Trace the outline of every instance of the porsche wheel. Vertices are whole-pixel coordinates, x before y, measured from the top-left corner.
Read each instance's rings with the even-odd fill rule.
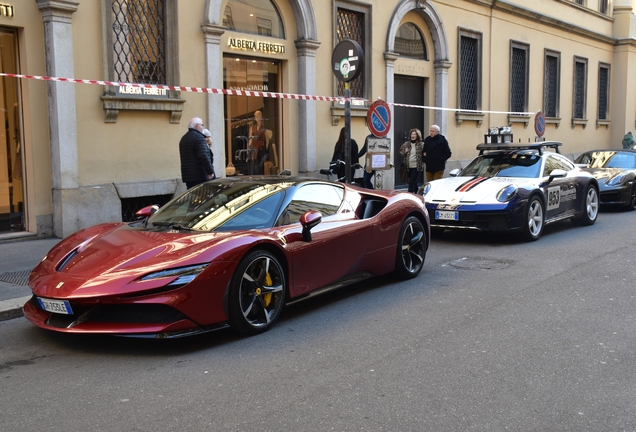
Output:
[[[540,198],[536,196],[532,196],[529,201],[526,211],[526,217],[523,235],[526,241],[534,241],[538,240],[542,233],[545,219],[545,215],[543,203]]]
[[[286,283],[283,268],[278,259],[268,251],[258,250],[247,255],[239,264],[232,279],[229,291],[228,306],[229,323],[234,330],[240,333],[251,335],[261,333],[269,329],[278,318],[283,308],[286,294]]]
[[[396,272],[398,276],[404,279],[408,279],[416,277],[420,272],[423,267],[426,252],[427,240],[424,228],[421,222],[418,218],[411,216],[406,219],[402,225],[398,240],[398,247],[396,261]]]
[[[632,185],[631,191],[630,194],[629,201],[626,206],[627,210],[628,210],[632,211],[636,209],[636,180],[635,180]]]
[[[597,189],[594,185],[590,184],[587,188],[584,199],[582,216],[578,218],[572,219],[572,221],[575,225],[582,226],[586,226],[594,224],[598,216],[599,208],[599,195]]]

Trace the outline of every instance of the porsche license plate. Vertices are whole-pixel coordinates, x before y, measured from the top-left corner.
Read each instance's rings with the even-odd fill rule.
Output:
[[[69,315],[73,313],[69,302],[67,301],[54,300],[41,298],[38,298],[38,301],[42,308],[47,311],[52,313],[65,314]]]
[[[459,213],[456,211],[439,211],[439,210],[435,212],[435,219],[438,220],[455,220],[455,221],[459,220]]]

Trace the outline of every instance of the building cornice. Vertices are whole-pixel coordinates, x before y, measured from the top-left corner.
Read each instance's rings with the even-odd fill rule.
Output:
[[[577,35],[604,43],[613,44],[617,44],[617,39],[611,36],[604,35],[550,16],[545,15],[511,3],[504,0],[465,0],[472,3],[517,16],[561,30]],[[574,3],[570,0],[555,0],[570,6],[577,7],[594,16],[605,20],[614,21],[613,18]]]

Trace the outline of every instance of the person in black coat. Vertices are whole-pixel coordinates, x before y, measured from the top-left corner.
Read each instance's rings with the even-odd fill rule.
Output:
[[[337,161],[345,162],[345,151],[346,129],[342,126],[339,136],[339,138],[335,145],[332,158],[332,162]],[[352,138],[350,138],[350,161],[351,165],[358,163],[358,143]],[[345,165],[338,163],[333,173],[340,179],[345,177]],[[353,168],[351,174],[353,177]]]
[[[442,178],[445,170],[446,161],[450,158],[452,153],[447,140],[444,136],[440,134],[440,128],[436,125],[432,125],[429,131],[430,135],[424,139],[424,146],[422,156],[422,160],[426,167],[426,182],[428,182]]]
[[[186,184],[187,190],[201,183],[215,178],[214,169],[212,163],[211,152],[205,140],[203,133],[204,128],[202,120],[196,117],[191,119],[188,126],[188,130],[181,139],[179,145],[181,171],[182,181]]]

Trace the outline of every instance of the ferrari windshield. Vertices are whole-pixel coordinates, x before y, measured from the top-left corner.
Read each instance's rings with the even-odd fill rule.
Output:
[[[576,159],[575,163],[580,164],[584,164],[591,168],[611,168],[636,169],[636,153],[617,151],[594,151],[590,152],[584,153]]]
[[[217,181],[203,184],[189,190],[184,194],[170,202],[163,207],[148,220],[148,226],[164,226],[180,229],[203,231],[213,231],[226,226],[236,229],[254,229],[272,227],[274,223],[282,202],[285,195],[284,190],[293,183],[277,183],[273,184],[253,182]]]
[[[499,177],[510,177],[533,178],[539,177],[541,166],[541,157],[535,150],[524,150],[513,152],[494,152],[485,154],[478,157],[462,170],[460,174],[462,176]]]

